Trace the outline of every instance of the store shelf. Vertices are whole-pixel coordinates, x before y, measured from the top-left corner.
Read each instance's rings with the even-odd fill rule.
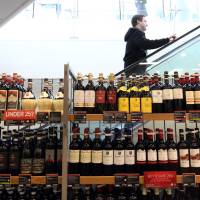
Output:
[[[143,115],[143,119],[146,120],[174,120],[174,113],[144,113]],[[86,121],[103,121],[103,114],[86,114]],[[74,114],[69,114],[68,116],[68,120],[70,121],[74,121]],[[127,114],[127,121],[131,121],[131,114]],[[187,120],[189,118],[189,114],[187,112],[186,117]]]
[[[115,184],[115,176],[80,176],[80,184]]]

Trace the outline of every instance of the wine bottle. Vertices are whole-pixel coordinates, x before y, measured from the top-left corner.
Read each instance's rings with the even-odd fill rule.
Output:
[[[102,175],[102,167],[103,157],[102,142],[100,138],[101,135],[100,134],[101,132],[99,128],[95,128],[95,137],[92,143],[92,173],[94,176],[98,176]]]
[[[194,98],[195,108],[196,110],[200,110],[200,85],[199,74],[197,73],[195,73],[195,84],[196,82],[194,89]]]
[[[174,138],[173,129],[168,129],[167,138],[167,143],[168,159],[168,163],[169,161],[168,167],[169,165],[168,170],[173,171],[177,171],[178,167],[178,154],[177,145],[175,141],[174,142]]]
[[[114,84],[115,77],[113,73],[110,73],[109,78],[108,76],[109,84],[107,88],[106,95],[106,100],[107,108],[105,108],[109,111],[116,111],[117,109],[117,89]]]
[[[173,89],[174,105],[174,111],[183,110],[185,109],[185,103],[183,97],[183,89],[179,82],[179,79],[178,72],[175,71],[174,74],[174,82]]]
[[[82,83],[83,81],[82,74],[80,73],[78,73],[77,77],[77,81],[74,88],[74,109],[72,110],[77,111],[84,111],[85,109],[85,91],[84,91],[85,89]]]
[[[142,141],[143,135],[143,133],[141,129],[139,129],[138,132],[138,141],[135,146],[136,156],[136,171],[141,174],[143,174],[143,173],[146,168],[146,164],[147,160],[146,155],[146,146],[143,140]]]
[[[111,139],[112,133],[111,135],[111,130],[109,128],[105,128],[104,133],[105,131],[105,138],[103,142],[103,171],[104,175],[110,176],[113,175],[113,162],[114,158],[113,151],[113,144]]]
[[[148,137],[147,152],[147,159],[148,171],[156,171],[157,169],[157,164],[158,160],[157,155],[157,151],[155,142],[153,140],[153,132],[151,131],[149,131],[147,137]]]
[[[6,75],[5,73],[1,75],[0,76],[0,110],[6,110],[7,100],[8,90],[8,86],[6,84]]]
[[[69,161],[68,166],[70,175],[71,174],[79,174],[80,172],[80,144],[78,140],[78,128],[71,130],[73,131],[72,140],[70,143],[69,148]]]
[[[85,105],[85,109],[87,112],[88,113],[95,113],[95,89],[93,81],[93,77],[92,73],[89,73],[88,76],[88,82],[85,88],[85,101],[84,99]]]
[[[128,94],[127,89],[125,85],[125,75],[123,74],[121,74],[120,81],[117,92],[118,104],[118,111],[129,113],[129,92]]]
[[[159,134],[160,139],[159,143],[157,147],[158,153],[158,170],[163,171],[168,170],[168,155],[167,146],[164,140],[164,136],[163,131],[164,130],[160,129]]]
[[[104,110],[105,112],[106,106],[106,89],[104,85],[104,80],[103,73],[100,73],[98,79],[98,84],[95,89],[95,105],[96,113],[101,113],[99,114],[103,113]]]
[[[58,140],[57,141],[57,150],[56,157],[57,169],[57,173],[60,175],[62,175],[62,143],[63,131],[63,127],[60,127],[60,136]]]
[[[145,76],[143,78],[143,83],[140,89],[141,93],[141,112],[146,113],[152,113],[152,97],[149,89],[148,78],[149,77]]]
[[[88,176],[91,175],[91,156],[92,144],[91,140],[89,136],[89,128],[85,128],[84,131],[84,138],[81,144],[80,150],[81,148],[80,155],[80,174],[84,176]]]
[[[150,89],[152,94],[152,112],[155,113],[162,113],[163,111],[163,92],[161,84],[159,82],[158,75],[156,72],[154,75],[154,83],[151,87]]]
[[[172,113],[174,111],[173,104],[174,100],[173,102],[173,90],[171,84],[169,82],[169,76],[167,71],[165,71],[164,74],[164,78],[163,93],[163,111],[166,113]]]
[[[180,167],[179,172],[180,174],[185,173],[191,172],[190,171],[190,164],[189,160],[190,162],[189,155],[189,147],[188,143],[184,140],[184,135],[182,130],[180,128],[179,133],[180,140],[178,144],[179,161],[179,165]]]
[[[125,172],[130,173],[134,173],[135,171],[135,150],[134,145],[132,140],[133,140],[131,131],[130,129],[126,129],[124,130],[125,138],[125,145],[124,143],[125,149]]]

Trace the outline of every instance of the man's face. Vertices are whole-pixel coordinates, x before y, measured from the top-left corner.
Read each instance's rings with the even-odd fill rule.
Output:
[[[138,25],[141,31],[144,31],[142,32],[146,31],[147,23],[147,21],[145,17],[144,16],[140,22],[138,19],[137,23],[138,21]]]

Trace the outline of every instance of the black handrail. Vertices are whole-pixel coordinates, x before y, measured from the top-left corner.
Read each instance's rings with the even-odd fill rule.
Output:
[[[200,28],[200,25],[182,35],[176,39],[174,41],[167,44],[163,46],[151,53],[145,57],[135,62],[128,66],[124,69],[115,74],[115,76],[121,75],[120,74],[125,72],[128,71],[133,68],[141,62],[144,61],[146,61],[146,59],[156,54],[162,50],[178,41],[183,38],[195,31]]]

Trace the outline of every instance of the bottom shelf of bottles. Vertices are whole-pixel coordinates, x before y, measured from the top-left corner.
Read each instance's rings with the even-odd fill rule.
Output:
[[[28,176],[26,175],[18,176],[0,175],[0,184],[3,183],[2,178],[7,179],[7,183],[5,180],[4,183],[10,184],[8,183],[15,185],[19,184],[24,181],[24,183],[27,183],[28,185],[28,180],[24,180],[26,177],[30,179],[30,184],[36,185],[40,184],[38,185],[50,184],[51,182],[54,183],[62,184],[62,176],[48,175],[50,176]],[[116,178],[117,176],[82,176],[76,175],[78,177],[79,183],[79,184],[83,185],[92,184],[115,184],[116,182]],[[183,175],[176,175],[176,183],[179,184],[183,183]],[[195,175],[195,183],[198,184],[200,183],[200,175]],[[144,184],[144,176],[139,176],[139,184]],[[129,175],[124,175],[122,174],[117,177],[129,177]],[[70,175],[71,177],[74,175]]]

